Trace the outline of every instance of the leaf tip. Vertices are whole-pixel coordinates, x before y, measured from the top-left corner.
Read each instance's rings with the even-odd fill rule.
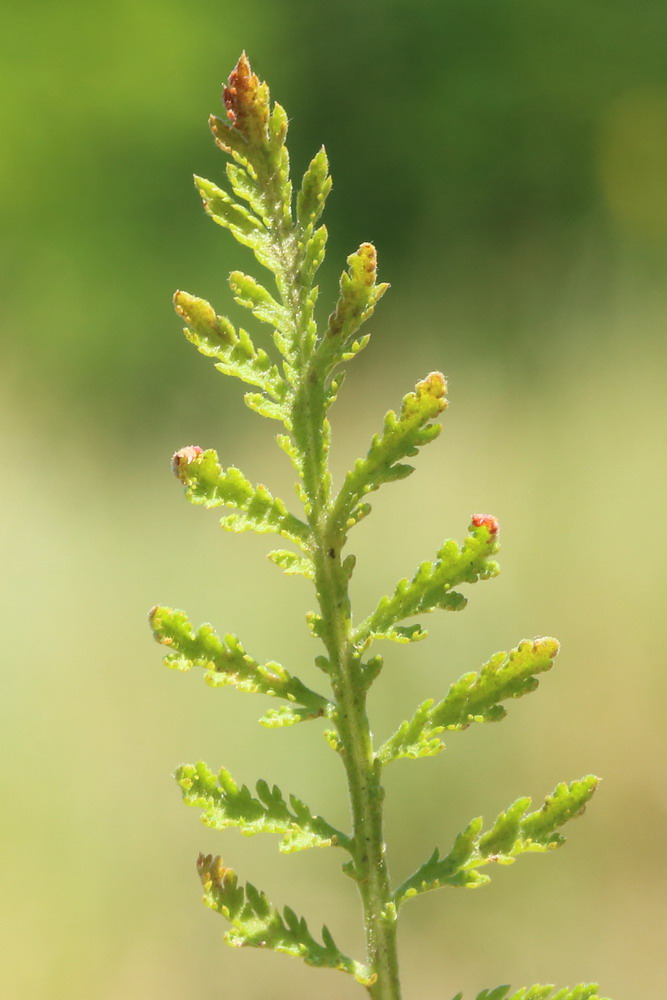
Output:
[[[181,482],[185,482],[184,471],[189,465],[203,454],[203,449],[195,445],[191,445],[183,448],[174,453],[171,460],[171,464],[173,473]]]
[[[471,520],[471,526],[475,528],[486,527],[491,535],[493,536],[497,535],[499,528],[499,522],[493,515],[479,514],[473,514]]]

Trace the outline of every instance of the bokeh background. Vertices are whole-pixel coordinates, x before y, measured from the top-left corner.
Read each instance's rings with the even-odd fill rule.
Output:
[[[199,849],[221,851],[230,866],[319,925],[325,918],[343,946],[360,953],[354,884],[339,875],[335,851],[278,856],[273,840],[210,832],[181,804],[169,772],[182,760],[227,766],[239,781],[275,780],[339,824],[347,823],[342,773],[314,723],[276,732],[255,725],[266,703],[162,669],[144,615],[158,601],[237,633],[255,656],[277,658],[315,684],[314,647],[302,620],[314,600],[305,581],[287,579],[265,560],[266,540],[223,535],[213,514],[187,506],[168,468],[171,451],[196,441],[290,497],[290,467],[272,442],[272,428],[243,408],[237,385],[225,382],[180,336],[169,298],[177,286],[207,297],[234,316],[225,276],[230,267],[252,268],[249,255],[203,216],[189,175],[223,178],[223,161],[206,131],[207,113],[219,110],[219,87],[243,47],[290,115],[293,164],[299,173],[322,141],[328,147],[335,185],[329,206],[330,253],[323,280],[324,316],[347,252],[371,238],[393,289],[374,319],[372,344],[356,362],[334,414],[337,474],[362,450],[385,410],[431,368],[448,373],[452,402],[443,436],[418,461],[418,474],[377,495],[374,515],[355,531],[355,600],[360,612],[448,536],[462,537],[472,511],[491,511],[503,524],[502,577],[474,589],[465,614],[432,616],[430,639],[414,648],[391,647],[371,708],[381,736],[415,704],[526,635],[555,634],[564,652],[535,695],[513,705],[506,723],[453,734],[441,758],[395,764],[387,775],[391,870],[401,879],[480,811],[489,818],[520,794],[545,795],[557,781],[595,771],[606,779],[585,820],[570,827],[568,847],[550,857],[527,857],[479,892],[442,891],[405,907],[401,941],[406,1000],[441,1000],[496,984],[596,980],[614,1000],[659,996],[664,985],[665,805],[665,336],[667,248],[667,6],[655,0],[572,0],[536,4],[530,0],[270,0],[113,0],[108,4],[24,0],[3,11],[0,194],[2,215],[4,488],[1,496],[3,648],[1,732],[3,994],[13,1000],[247,1000],[357,997],[356,984],[283,957],[223,947],[221,920],[201,906],[193,861]]]

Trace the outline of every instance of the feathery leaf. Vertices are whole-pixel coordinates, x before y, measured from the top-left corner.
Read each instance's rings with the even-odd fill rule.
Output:
[[[232,271],[229,276],[229,283],[236,303],[250,310],[256,318],[275,327],[285,337],[293,336],[294,332],[292,321],[287,310],[276,301],[269,291],[252,277],[239,271]]]
[[[397,731],[378,751],[377,756],[384,763],[403,757],[410,758],[436,755],[444,746],[438,736],[446,730],[461,730],[476,722],[494,722],[503,719],[507,713],[501,702],[511,698],[518,698],[535,690],[539,684],[536,675],[550,670],[560,647],[555,639],[546,637],[533,640],[524,640],[513,651],[497,653],[484,665],[479,673],[472,672],[464,675],[451,686],[445,698],[435,706],[433,700],[424,702],[410,720],[403,722]]]
[[[328,171],[328,161],[325,149],[322,147],[311,161],[304,175],[301,187],[297,197],[296,219],[302,229],[312,232],[324,209],[326,199],[331,189],[332,181]]]
[[[437,562],[423,562],[410,582],[405,578],[398,583],[392,595],[383,597],[375,610],[358,628],[354,637],[355,644],[364,644],[375,637],[400,641],[413,641],[426,635],[418,625],[405,628],[396,627],[396,623],[404,619],[440,608],[447,610],[461,610],[468,602],[463,595],[453,590],[455,586],[493,577],[499,572],[498,564],[490,559],[498,550],[496,519],[486,515],[474,515],[470,526],[469,535],[461,546],[450,540],[445,542],[437,554]]]
[[[599,988],[597,984],[581,984],[572,988],[563,988],[554,993],[556,987],[552,985],[537,985],[522,988],[510,995],[510,986],[500,986],[492,990],[484,990],[478,994],[476,1000],[609,1000],[598,995]],[[463,994],[459,993],[453,1000],[463,1000]]]
[[[184,672],[196,666],[204,669],[206,682],[213,686],[234,686],[240,691],[263,694],[285,699],[290,703],[281,714],[281,725],[331,715],[334,706],[325,698],[310,689],[278,663],[272,662],[260,664],[245,652],[237,637],[227,634],[222,641],[210,625],[204,624],[195,632],[186,614],[181,611],[165,607],[156,607],[151,611],[149,619],[156,640],[171,650],[165,658],[165,665]],[[266,724],[275,725],[274,717],[269,717]]]
[[[312,580],[314,577],[314,569],[312,559],[305,555],[287,550],[274,550],[268,553],[269,560],[282,569],[286,575],[300,575]]]
[[[424,892],[445,886],[477,887],[488,882],[489,876],[477,870],[492,862],[511,864],[521,853],[544,852],[561,846],[565,839],[558,833],[558,828],[571,819],[581,814],[597,787],[600,779],[590,775],[582,779],[559,784],[540,809],[532,813],[526,814],[531,802],[530,798],[524,797],[517,800],[497,817],[489,831],[482,834],[482,817],[477,818],[456,838],[453,849],[442,859],[438,850],[394,892],[394,902],[398,906],[407,899]]]
[[[237,947],[260,947],[301,958],[309,965],[332,968],[349,973],[365,986],[372,980],[369,969],[341,953],[327,928],[322,929],[322,943],[318,942],[311,934],[304,919],[298,917],[289,907],[285,907],[282,914],[272,906],[266,896],[249,883],[244,886],[239,885],[236,873],[223,866],[221,858],[200,854],[197,864],[198,872],[204,888],[204,902],[227,919],[232,924],[224,939],[231,945]]]
[[[307,551],[310,534],[309,526],[290,513],[281,499],[273,497],[263,485],[253,486],[240,470],[232,466],[225,470],[219,464],[216,452],[212,449],[205,451],[191,446],[176,453],[172,459],[175,475],[186,487],[186,495],[191,502],[209,507],[226,506],[236,508],[237,513],[223,517],[220,522],[223,528],[236,532],[252,530],[258,533],[278,533]]]
[[[344,271],[340,280],[340,293],[335,310],[329,318],[328,327],[317,349],[317,363],[328,374],[344,360],[348,360],[366,344],[353,339],[365,321],[372,316],[376,304],[389,287],[387,283],[377,284],[377,257],[375,247],[369,243],[362,243],[358,250],[347,258],[348,270]]]
[[[225,374],[236,377],[249,384],[260,388],[278,404],[285,399],[288,388],[277,367],[263,349],[256,349],[247,333],[242,330],[237,332],[229,320],[216,314],[212,306],[206,301],[178,290],[174,297],[175,310],[186,322],[185,335],[197,348],[200,353],[216,359],[216,368]]]
[[[185,804],[203,809],[202,820],[209,827],[220,830],[235,826],[246,836],[265,832],[283,834],[279,849],[283,854],[318,846],[340,846],[349,850],[351,839],[318,816],[314,816],[308,807],[294,796],[290,796],[290,805],[286,802],[280,789],[275,786],[271,789],[265,781],[256,782],[257,797],[244,785],[239,787],[226,769],[222,768],[217,775],[202,762],[192,765],[182,765],[177,769],[175,777],[182,791]]]
[[[366,458],[357,460],[353,468],[348,472],[335,502],[332,523],[335,529],[344,534],[350,526],[350,519],[354,522],[354,509],[364,495],[379,488],[384,483],[405,478],[415,469],[410,465],[401,463],[401,459],[418,454],[418,448],[435,439],[441,431],[441,424],[431,423],[446,407],[446,381],[440,372],[432,372],[415,386],[415,390],[404,397],[399,416],[393,410],[386,413],[382,434],[374,436]]]

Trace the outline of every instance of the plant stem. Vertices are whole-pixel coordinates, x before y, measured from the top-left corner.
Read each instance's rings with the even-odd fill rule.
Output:
[[[302,375],[294,406],[300,433],[293,436],[302,460],[302,479],[309,501],[308,520],[311,527],[316,589],[322,618],[322,637],[329,657],[329,673],[336,704],[336,723],[349,789],[353,826],[353,876],[357,882],[363,906],[368,966],[377,979],[367,987],[372,1000],[401,1000],[396,939],[396,912],[392,903],[383,833],[383,808],[384,790],[381,783],[381,763],[374,758],[371,733],[366,712],[366,687],[363,680],[361,660],[353,644],[347,576],[343,569],[340,554],[343,540],[335,530],[324,436],[326,417],[322,379],[310,350],[301,341],[299,359]],[[300,285],[295,253],[296,233],[279,213],[280,198],[271,191],[273,178],[267,182],[267,201],[271,204],[273,221],[272,242],[282,261],[282,274],[278,284],[282,302],[291,314],[295,335],[304,334],[304,290]]]
[[[364,914],[368,966],[377,978],[369,987],[371,1000],[401,1000],[396,940],[396,913],[392,905],[383,834],[383,808],[384,790],[380,780],[381,766],[374,756],[366,706],[366,687],[362,679],[360,658],[352,643],[347,579],[340,560],[339,541],[326,530],[315,530],[316,540],[315,558],[317,591],[323,622],[323,637],[329,656],[329,672],[336,703],[336,722],[343,761],[347,776],[353,823],[354,876],[360,892]]]

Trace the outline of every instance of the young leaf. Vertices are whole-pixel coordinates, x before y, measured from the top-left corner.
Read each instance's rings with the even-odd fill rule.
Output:
[[[220,830],[235,826],[246,836],[265,832],[283,834],[279,850],[284,853],[320,846],[341,846],[349,849],[350,839],[319,816],[314,816],[306,805],[294,796],[290,796],[290,809],[278,787],[270,788],[264,780],[257,783],[257,798],[244,785],[239,787],[223,767],[216,776],[202,761],[194,765],[180,765],[175,774],[185,804],[203,809],[202,820],[209,827]]]
[[[272,251],[268,232],[260,219],[255,216],[242,205],[232,199],[225,191],[206,179],[195,175],[194,181],[206,212],[216,223],[228,229],[239,243],[249,247],[254,251],[262,263],[265,256]]]
[[[501,986],[491,990],[484,990],[478,994],[476,1000],[609,1000],[598,995],[598,984],[581,984],[572,988],[563,988],[554,993],[555,987],[551,985],[536,985],[522,988],[510,995],[510,986]],[[459,993],[453,1000],[463,1000],[463,994]]]
[[[419,447],[438,437],[442,425],[431,422],[447,407],[446,392],[446,381],[440,372],[432,372],[415,386],[415,390],[404,397],[399,415],[392,411],[386,413],[382,434],[374,436],[366,458],[357,460],[352,470],[348,472],[334,505],[332,520],[335,529],[344,534],[355,520],[354,509],[364,495],[379,488],[383,483],[405,478],[415,469],[410,465],[401,463],[402,458],[417,455]]]
[[[366,344],[353,339],[358,330],[373,313],[376,304],[389,287],[386,283],[377,284],[377,258],[374,246],[369,243],[363,243],[358,250],[347,258],[348,270],[343,272],[340,281],[340,292],[335,311],[330,315],[327,329],[318,347],[316,359],[318,365],[328,374],[344,360],[348,360]]]
[[[287,550],[275,550],[268,553],[268,559],[281,568],[286,575],[301,575],[309,579],[314,579],[314,568],[312,560],[307,556]]]
[[[334,707],[328,700],[305,686],[299,679],[275,662],[260,664],[247,654],[236,637],[228,634],[221,640],[209,624],[201,625],[196,634],[185,612],[165,607],[156,607],[151,611],[149,619],[156,640],[171,650],[165,658],[165,665],[184,672],[196,666],[204,669],[206,682],[214,687],[231,685],[244,692],[257,693],[285,699],[290,703],[280,715],[280,725],[330,715]],[[259,720],[272,726],[276,724],[274,716]]]
[[[489,558],[498,551],[497,533],[499,528],[495,519],[486,515],[474,515],[468,536],[461,547],[454,541],[446,541],[437,554],[437,562],[422,562],[411,581],[404,579],[398,583],[392,595],[382,599],[375,610],[358,628],[354,637],[355,644],[363,645],[376,638],[392,639],[398,641],[412,641],[425,635],[418,625],[398,629],[395,624],[404,619],[440,608],[447,610],[461,610],[467,602],[464,596],[452,589],[456,586],[494,577],[499,571],[498,565]]]
[[[308,525],[289,513],[283,501],[273,497],[263,485],[253,486],[240,470],[232,466],[225,470],[219,465],[215,450],[202,451],[194,446],[179,450],[173,457],[172,462],[176,476],[186,487],[186,495],[191,502],[209,507],[226,506],[236,508],[237,513],[223,517],[220,523],[224,529],[236,532],[251,530],[260,533],[276,533],[288,538],[304,550],[308,549],[310,530]]]
[[[284,109],[276,102],[271,110],[269,88],[253,73],[244,52],[222,93],[228,119],[227,123],[215,116],[210,116],[209,123],[217,144],[222,150],[232,155],[238,167],[243,169],[260,194],[256,195],[240,177],[244,190],[238,195],[254,207],[265,226],[266,238],[260,229],[242,239],[234,232],[236,238],[250,246],[258,260],[275,274],[279,286],[285,291],[291,283],[286,279],[292,263],[285,260],[283,237],[292,227],[292,191],[289,176],[289,158],[285,144],[288,122]],[[238,183],[238,175],[233,173],[233,183]]]
[[[315,276],[324,259],[328,233],[326,226],[322,225],[313,234],[308,236],[302,243],[300,250],[301,263],[300,270],[300,278],[306,288],[311,288]]]
[[[226,173],[232,189],[238,198],[245,200],[249,205],[254,215],[261,219],[266,228],[270,228],[271,222],[271,214],[270,209],[267,205],[265,195],[247,162],[244,167],[230,162],[226,166]]]
[[[294,333],[293,322],[287,310],[277,302],[268,290],[253,278],[239,271],[232,271],[229,277],[229,282],[236,303],[250,310],[257,319],[272,326],[286,337],[293,337]]]
[[[262,349],[256,349],[247,333],[241,329],[238,333],[226,317],[217,316],[212,306],[208,302],[178,290],[174,297],[175,310],[187,323],[184,333],[202,354],[217,359],[216,368],[225,374],[233,376],[261,389],[276,403],[283,403],[288,389],[276,366]]]
[[[232,946],[269,948],[278,952],[301,958],[309,965],[338,969],[352,975],[363,985],[368,985],[372,979],[370,972],[364,965],[349,958],[340,952],[327,928],[322,928],[322,943],[318,942],[311,934],[304,919],[299,917],[287,906],[282,913],[272,907],[266,896],[249,883],[244,886],[239,886],[236,874],[223,866],[221,858],[200,854],[197,864],[198,872],[204,888],[204,903],[227,919],[231,926],[224,939]]]
[[[444,730],[461,730],[476,722],[494,722],[503,719],[507,713],[501,702],[511,698],[518,698],[535,690],[539,683],[536,675],[550,670],[559,648],[557,641],[551,638],[540,638],[533,640],[524,640],[513,651],[496,653],[483,667],[480,673],[467,673],[451,686],[445,698],[435,706],[433,700],[425,701],[410,720],[403,722],[397,731],[378,751],[377,756],[384,763],[403,757],[410,758],[435,755],[444,747],[439,737]]]
[[[490,830],[481,835],[482,819],[478,818],[472,821],[464,832],[458,835],[453,848],[446,857],[441,858],[438,850],[411,876],[396,891],[393,898],[396,906],[418,894],[445,886],[475,887],[489,882],[489,876],[477,870],[493,861],[509,865],[521,854],[532,852],[544,852],[561,846],[565,839],[558,833],[558,828],[571,819],[581,814],[597,787],[600,779],[590,775],[582,779],[559,784],[553,793],[547,797],[541,809],[525,815],[531,801],[528,797],[520,798],[497,817]]]
[[[323,146],[311,161],[304,175],[301,187],[297,197],[297,208],[296,213],[297,221],[303,230],[311,232],[322,214],[327,197],[331,189],[332,181],[328,171],[328,159]]]

